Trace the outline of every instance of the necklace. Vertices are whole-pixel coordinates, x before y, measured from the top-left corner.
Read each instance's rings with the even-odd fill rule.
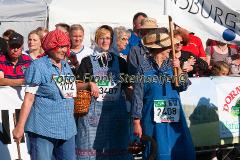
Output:
[[[102,54],[100,58],[101,58],[101,62],[103,66],[104,67],[108,67],[108,57],[106,53]]]

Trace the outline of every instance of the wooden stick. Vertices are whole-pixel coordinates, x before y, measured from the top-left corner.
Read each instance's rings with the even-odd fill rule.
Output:
[[[175,59],[176,58],[175,53],[175,48],[173,40],[174,40],[173,31],[173,22],[171,16],[169,16],[169,28],[170,32],[171,46],[173,59]],[[176,67],[174,67],[174,76],[175,80],[174,78],[175,82],[175,86],[179,86],[178,79],[178,68]]]
[[[20,149],[20,145],[19,141],[16,141],[17,148],[18,156],[18,160],[21,160],[21,154]],[[13,119],[15,128],[17,123],[16,117],[16,115],[14,112],[13,114]]]

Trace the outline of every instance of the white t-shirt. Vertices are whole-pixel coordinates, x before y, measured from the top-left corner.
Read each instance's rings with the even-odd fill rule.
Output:
[[[81,60],[85,57],[90,56],[88,55],[92,55],[93,51],[91,48],[84,46],[80,49],[80,51],[79,52],[75,52],[71,51],[72,54],[72,52],[76,54],[78,62],[80,63],[78,64],[81,64]]]

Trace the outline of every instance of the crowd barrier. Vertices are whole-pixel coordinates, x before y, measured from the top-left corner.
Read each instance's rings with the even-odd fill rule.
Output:
[[[194,144],[197,147],[205,147],[231,145],[239,142],[239,127],[240,105],[240,77],[205,77],[201,78],[191,78],[192,85],[185,91],[180,94],[183,106],[190,131],[191,132]]]
[[[220,146],[222,145],[239,143],[239,127],[240,105],[240,77],[204,77],[202,78],[192,78],[190,79],[192,83],[188,89],[180,94],[188,125],[192,135],[193,141],[196,147],[203,147]],[[12,137],[12,131],[14,127],[13,117],[13,113],[19,114],[19,110],[24,97],[24,93],[25,87],[0,87],[0,155],[1,155],[0,159],[8,160],[13,159],[17,159],[17,147]],[[27,160],[31,159],[30,158],[27,151],[26,139],[20,145],[22,159]]]

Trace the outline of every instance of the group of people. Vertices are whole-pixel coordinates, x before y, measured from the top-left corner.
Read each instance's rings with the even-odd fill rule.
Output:
[[[28,36],[28,50],[23,52],[23,36],[11,29],[4,32],[0,48],[0,85],[13,86],[26,85],[25,95],[18,122],[13,132],[14,139],[19,142],[26,131],[29,141],[29,153],[32,160],[60,159],[73,160],[77,159],[82,160],[98,159],[117,160],[126,160],[133,159],[132,155],[127,149],[134,136],[141,139],[143,135],[151,137],[156,145],[154,149],[151,141],[141,141],[144,145],[143,158],[147,160],[151,157],[154,151],[155,159],[160,160],[194,160],[196,156],[190,133],[186,122],[180,99],[179,92],[186,90],[191,83],[187,77],[209,75],[227,75],[231,73],[235,75],[239,74],[236,68],[240,63],[239,55],[236,49],[222,42],[211,42],[205,53],[201,40],[195,35],[176,25],[173,33],[172,44],[168,29],[157,25],[157,21],[153,18],[148,17],[145,13],[139,12],[133,16],[133,30],[129,31],[125,27],[121,26],[114,28],[108,25],[103,25],[97,28],[92,48],[83,45],[84,29],[80,24],[68,25],[64,23],[57,24],[55,30],[51,31],[40,27],[30,32]],[[80,116],[74,116],[74,100],[77,90],[86,90],[90,92],[91,99],[88,114]],[[228,71],[224,70],[224,66],[228,66]],[[175,51],[173,56],[172,45]]]

